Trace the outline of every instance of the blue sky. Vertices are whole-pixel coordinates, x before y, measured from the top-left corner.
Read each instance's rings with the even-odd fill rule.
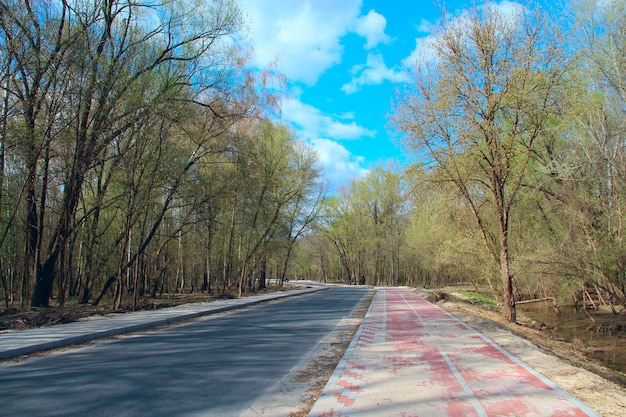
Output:
[[[275,60],[280,72],[287,77],[286,96],[282,102],[282,120],[295,128],[300,139],[313,145],[317,152],[333,189],[363,175],[375,165],[393,160],[403,165],[407,159],[387,127],[393,94],[406,78],[406,67],[413,61],[412,57],[430,34],[430,28],[440,18],[440,10],[433,0],[240,0],[239,4],[249,22],[248,35],[254,43],[256,65],[262,69]],[[460,15],[465,8],[471,6],[471,1],[450,0],[445,2],[448,13]],[[515,7],[511,1],[498,1],[499,7]]]

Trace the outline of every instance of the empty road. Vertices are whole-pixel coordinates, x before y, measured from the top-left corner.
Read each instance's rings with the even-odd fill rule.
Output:
[[[34,357],[21,362],[0,365],[0,415],[7,416],[237,416],[243,413],[295,365],[348,315],[369,290],[362,288],[333,288],[313,294],[263,305],[156,331],[111,340],[42,357]]]

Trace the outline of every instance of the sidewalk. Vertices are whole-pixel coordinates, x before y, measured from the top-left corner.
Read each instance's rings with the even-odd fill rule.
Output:
[[[105,316],[101,318],[33,329],[0,333],[0,359],[7,359],[42,351],[59,348],[104,338],[148,329],[204,316],[241,308],[277,299],[296,296],[325,289],[321,286],[312,286],[295,290],[275,292],[234,299],[228,299],[209,302],[180,305],[175,307]]]
[[[427,302],[408,289],[379,289],[359,330],[321,395],[309,413],[310,417],[374,416],[421,416],[599,416],[595,412],[539,374],[507,353],[480,334],[437,307]]]

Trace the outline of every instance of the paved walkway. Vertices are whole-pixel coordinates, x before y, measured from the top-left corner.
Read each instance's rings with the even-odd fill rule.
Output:
[[[232,310],[276,299],[295,296],[324,289],[321,285],[293,290],[268,293],[234,299],[227,299],[209,302],[189,304],[168,308],[104,316],[101,318],[33,329],[0,333],[0,359],[9,359],[33,353],[87,342],[99,339],[148,329],[221,312]]]
[[[309,415],[315,417],[369,416],[399,417],[420,416],[598,416],[595,412],[507,353],[483,336],[439,308],[427,302],[408,289],[380,289],[354,339]]]

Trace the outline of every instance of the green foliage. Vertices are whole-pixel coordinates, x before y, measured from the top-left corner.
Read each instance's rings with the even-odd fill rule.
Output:
[[[465,19],[442,20],[442,29],[429,46],[435,56],[426,55],[417,60],[414,70],[414,77],[407,90],[398,95],[393,123],[404,136],[405,148],[417,154],[425,153],[433,163],[432,170],[440,181],[452,184],[473,218],[486,250],[498,268],[509,321],[515,321],[510,239],[511,214],[519,200],[537,149],[550,122],[559,115],[561,98],[566,92],[565,54],[561,52],[560,35],[541,13],[517,10],[505,14],[491,3],[470,10]]]
[[[499,15],[492,6],[479,5],[463,19],[444,16],[426,53],[416,65],[413,81],[398,93],[392,122],[409,154],[419,162],[405,170],[402,179],[409,192],[394,253],[400,260],[398,282],[434,286],[460,282],[487,285],[498,295],[503,293],[507,275],[516,291],[531,298],[556,297],[565,304],[585,280],[610,292],[613,303],[624,304],[626,297],[626,253],[624,242],[626,179],[626,156],[623,145],[626,115],[625,1],[600,2],[583,0],[575,2],[570,28],[547,22],[547,11],[526,7],[524,15]],[[388,223],[375,221],[383,211],[378,187],[383,177],[373,171],[374,176],[356,181],[328,202],[323,230],[328,242],[311,237],[309,251],[318,251],[334,267],[317,268],[352,281],[366,270],[368,278],[375,272],[378,243],[387,241]]]
[[[376,285],[386,284],[391,285],[406,279],[400,265],[400,256],[406,226],[407,203],[404,185],[400,175],[378,166],[362,179],[352,180],[347,188],[342,189],[339,196],[328,199],[323,215],[325,221],[322,227],[322,234],[328,238],[336,250],[342,266],[343,278],[349,283],[364,283]]]
[[[493,306],[497,305],[496,299],[493,296],[486,294],[473,291],[461,291],[460,293],[464,295],[469,298],[472,302],[477,303],[483,304],[489,306]]]
[[[114,293],[116,306],[130,293],[136,303],[140,293],[197,290],[231,291],[238,270],[247,280],[264,256],[288,257],[283,242],[292,240],[317,213],[307,211],[321,201],[317,160],[310,150],[300,145],[290,130],[263,120],[277,100],[265,87],[268,74],[258,74],[247,66],[250,52],[236,42],[242,37],[243,16],[235,1],[179,1],[145,4],[124,1],[97,3],[74,1],[53,6],[44,2],[0,1],[0,36],[2,85],[7,97],[2,104],[2,167],[0,203],[2,216],[12,212],[11,221],[4,222],[0,244],[0,276],[11,270],[10,286],[19,289],[22,304],[27,304],[31,293],[33,306],[46,306],[56,290],[61,305],[66,295],[97,303],[106,293]],[[7,304],[15,301],[16,289],[9,295],[9,282],[2,279]]]
[[[505,292],[508,279],[524,296],[557,297],[564,303],[586,281],[608,290],[614,303],[626,304],[626,155],[624,148],[626,104],[626,1],[575,1],[571,29],[547,23],[546,12],[528,7],[524,15],[503,15],[491,6],[479,5],[462,20],[443,16],[431,46],[440,58],[434,62],[423,56],[405,89],[399,93],[392,124],[402,134],[406,151],[420,162],[403,170],[393,166],[378,166],[327,199],[317,156],[289,127],[265,119],[277,98],[264,89],[267,73],[257,74],[247,67],[250,52],[237,45],[244,17],[234,1],[177,1],[156,5],[112,1],[110,10],[88,2],[70,2],[67,8],[32,1],[30,10],[21,0],[0,1],[1,78],[8,95],[2,103],[1,144],[4,158],[0,183],[0,269],[6,304],[27,303],[35,288],[41,305],[55,292],[60,304],[66,296],[92,303],[108,292],[120,303],[125,296],[139,297],[143,292],[204,291],[231,293],[259,288],[261,278],[300,277],[347,283],[436,286],[462,282],[488,286],[499,296]]]
[[[454,187],[446,187],[446,191],[432,183],[427,173],[413,170],[412,173],[415,184],[412,188],[412,197],[414,209],[411,214],[410,223],[407,229],[405,244],[418,262],[422,277],[421,284],[425,286],[442,285],[458,282],[466,282],[483,283],[485,277],[490,277],[491,260],[484,256],[480,235],[465,204]]]

